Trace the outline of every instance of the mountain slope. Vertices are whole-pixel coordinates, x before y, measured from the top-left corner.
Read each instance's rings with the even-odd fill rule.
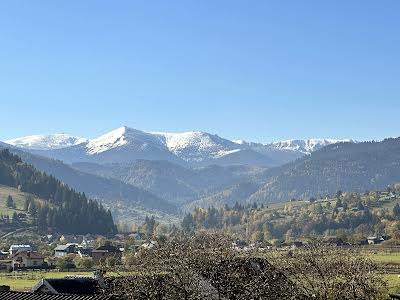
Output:
[[[103,201],[112,205],[122,202],[131,206],[140,206],[147,209],[164,211],[165,212],[171,213],[175,212],[176,207],[164,200],[159,198],[152,194],[136,187],[115,179],[109,179],[78,171],[59,161],[52,161],[31,156],[33,157],[23,157],[27,162],[31,163],[40,170],[46,172],[55,176],[76,189],[80,191],[84,191],[90,196]]]
[[[141,188],[146,190],[162,198],[174,203],[180,204],[189,202],[209,194],[243,180],[256,180],[259,175],[265,169],[251,167],[239,166],[223,167],[215,165],[196,169],[187,168],[170,162],[164,161],[139,160],[128,164],[106,164],[80,163],[72,164],[72,167],[81,171],[98,175],[109,178],[114,178]]]
[[[97,199],[101,200],[109,206],[115,206],[119,205],[133,207],[140,207],[151,210],[156,210],[171,213],[176,212],[176,207],[168,202],[146,191],[115,179],[110,179],[79,171],[59,161],[35,155],[16,149],[9,150],[21,157],[26,162],[32,165],[39,170],[54,176],[80,192],[84,192],[91,197]]]
[[[192,202],[185,206],[186,211],[190,211],[196,208],[203,208],[214,207],[219,208],[228,205],[233,206],[237,202],[242,202],[254,193],[260,188],[260,185],[254,182],[241,181],[240,183],[234,184],[223,190],[207,196],[201,198],[197,200]]]
[[[35,216],[33,224],[41,230],[46,231],[48,227],[56,228],[62,232],[80,234],[90,233],[101,234],[113,234],[116,230],[110,211],[106,211],[103,207],[96,202],[86,198],[85,194],[78,193],[55,178],[37,170],[32,166],[25,163],[17,156],[10,153],[9,150],[0,150],[0,184],[11,187],[18,188],[18,190],[35,195],[47,201],[47,203],[35,204],[35,200],[30,200],[29,205],[31,214]]]
[[[261,202],[268,201],[285,201],[292,198],[304,198],[336,193],[338,190],[364,192],[362,191],[383,189],[388,185],[400,182],[400,138],[388,139],[381,142],[343,143],[336,144],[325,147],[305,157],[283,166],[267,170],[266,184],[250,197],[248,201],[257,201]]]

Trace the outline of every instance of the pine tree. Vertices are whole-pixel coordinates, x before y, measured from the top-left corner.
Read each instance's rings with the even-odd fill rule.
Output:
[[[195,228],[195,223],[193,219],[193,217],[191,213],[188,213],[184,218],[182,222],[182,227],[185,232],[192,232]]]
[[[400,207],[399,203],[396,203],[396,204],[393,209],[393,213],[396,218],[400,216]]]
[[[29,207],[30,204],[32,200],[31,197],[27,197],[24,202],[24,211],[28,211]]]
[[[14,224],[18,223],[19,219],[18,218],[17,212],[16,214],[15,210],[12,216],[12,223],[14,223]]]
[[[31,202],[30,203],[28,209],[28,213],[33,216],[36,216],[37,212],[37,207],[34,201],[33,201]]]
[[[8,195],[6,204],[8,208],[15,208],[15,204],[13,199],[11,195]]]

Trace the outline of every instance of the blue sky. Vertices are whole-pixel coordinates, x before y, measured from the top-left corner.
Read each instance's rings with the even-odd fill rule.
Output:
[[[32,134],[64,132],[87,137],[93,137],[122,125],[153,131],[174,131],[201,130],[219,134],[224,137],[265,142],[283,139],[317,137],[372,139],[400,135],[400,2],[396,0],[378,1],[355,0],[317,1],[239,1],[231,0],[173,1],[31,1],[9,0],[0,2],[0,140]]]

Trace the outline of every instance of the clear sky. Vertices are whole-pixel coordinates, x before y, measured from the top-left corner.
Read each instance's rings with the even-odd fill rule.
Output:
[[[91,138],[123,125],[150,131],[175,131],[200,130],[218,134],[223,137],[264,142],[283,139],[317,137],[372,139],[400,135],[400,0],[272,1],[263,0],[255,1],[216,0],[180,1],[102,1],[96,0],[40,1],[5,0],[0,2],[0,140],[32,134],[64,132]]]

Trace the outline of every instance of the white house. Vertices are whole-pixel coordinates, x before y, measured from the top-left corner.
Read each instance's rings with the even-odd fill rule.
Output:
[[[13,268],[39,268],[44,266],[44,257],[40,254],[36,252],[24,251],[19,251],[11,257],[12,261],[12,264]]]
[[[17,244],[15,245],[11,245],[9,250],[9,254],[11,255],[15,254],[19,251],[32,251],[32,246],[30,245]]]

